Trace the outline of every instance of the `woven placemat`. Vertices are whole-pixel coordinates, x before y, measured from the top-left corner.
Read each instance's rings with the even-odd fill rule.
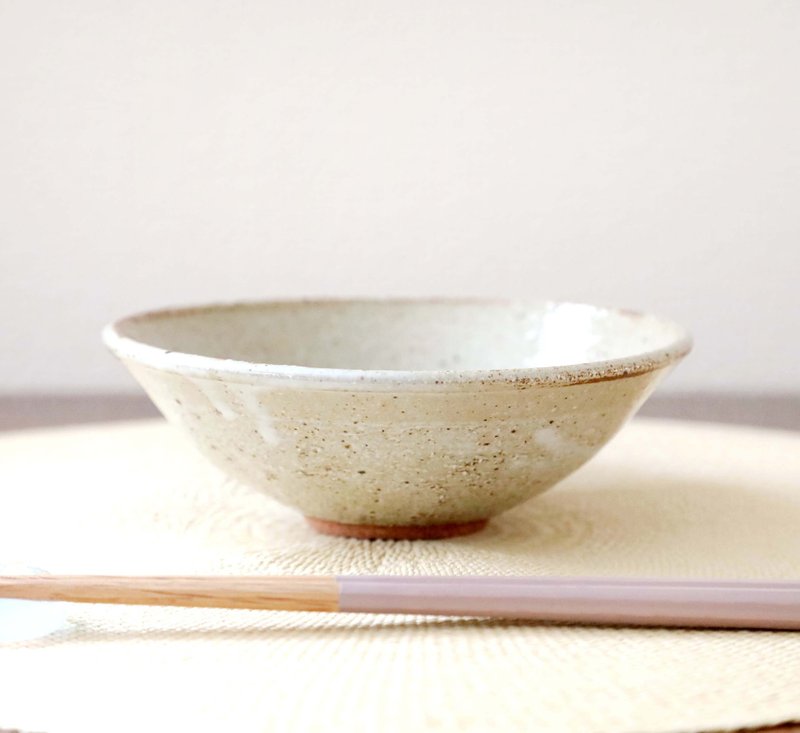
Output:
[[[599,628],[474,620],[69,605],[70,625],[44,639],[0,647],[0,727],[48,732],[141,731],[453,731],[621,732],[722,730],[800,720],[800,633]],[[293,511],[227,479],[200,458],[177,430],[157,421],[9,434],[0,438],[0,549],[4,561],[40,566],[52,572],[119,573],[323,573],[663,575],[701,577],[797,579],[800,575],[800,434],[696,424],[635,420],[599,456],[554,490],[495,520],[480,535],[439,542],[369,542],[316,536]]]

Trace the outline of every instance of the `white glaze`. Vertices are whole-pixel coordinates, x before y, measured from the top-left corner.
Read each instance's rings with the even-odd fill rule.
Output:
[[[669,368],[689,350],[689,337],[677,325],[653,317],[572,304],[529,304],[470,301],[321,301],[305,303],[264,303],[157,312],[123,320],[105,331],[106,342],[127,364],[165,414],[187,428],[204,454],[229,474],[312,516],[337,522],[377,525],[428,525],[484,519],[547,489],[587,460],[616,432]]]

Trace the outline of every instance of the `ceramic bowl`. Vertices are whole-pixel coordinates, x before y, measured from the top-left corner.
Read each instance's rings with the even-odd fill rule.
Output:
[[[105,343],[123,361],[167,418],[186,429],[202,453],[226,473],[301,511],[320,532],[364,538],[436,538],[470,533],[483,527],[488,519],[548,489],[590,459],[621,427],[673,365],[690,350],[690,337],[679,325],[650,315],[578,304],[481,301],[322,300],[241,303],[155,311],[122,319],[104,330]]]

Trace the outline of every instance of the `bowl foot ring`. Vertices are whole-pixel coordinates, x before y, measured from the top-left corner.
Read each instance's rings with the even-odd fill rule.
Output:
[[[425,540],[444,539],[472,534],[481,530],[487,525],[489,519],[484,519],[467,522],[445,524],[404,526],[355,524],[350,524],[316,518],[307,516],[306,519],[313,529],[322,534],[341,537],[364,539]]]

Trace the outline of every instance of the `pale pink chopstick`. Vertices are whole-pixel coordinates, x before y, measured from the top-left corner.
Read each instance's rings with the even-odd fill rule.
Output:
[[[668,579],[447,576],[165,576],[138,577],[33,575],[0,577],[0,598],[103,603],[306,611],[407,614],[470,617],[475,616],[591,624],[800,630],[800,582],[717,581]]]

